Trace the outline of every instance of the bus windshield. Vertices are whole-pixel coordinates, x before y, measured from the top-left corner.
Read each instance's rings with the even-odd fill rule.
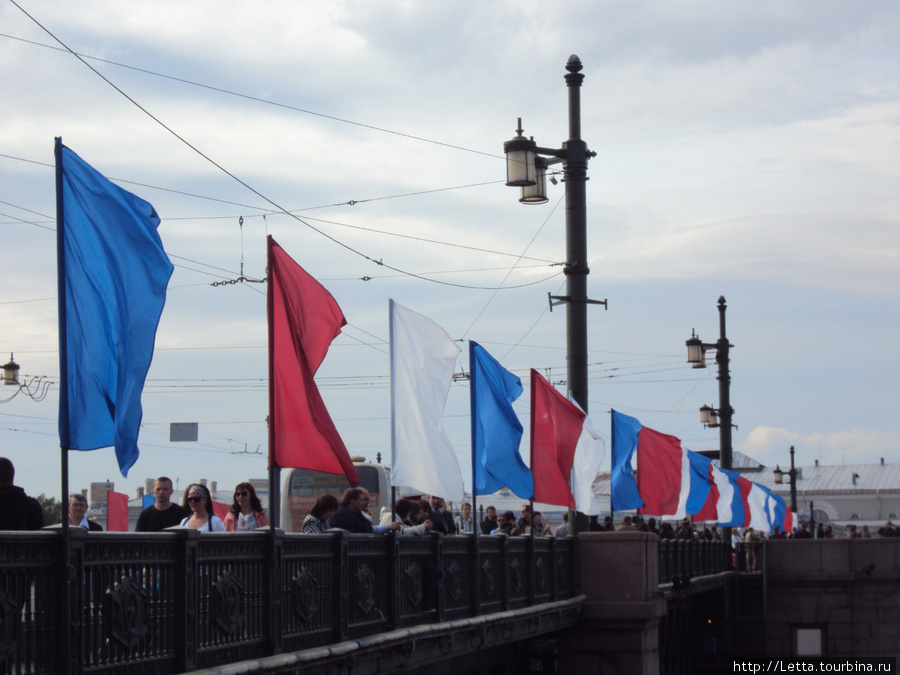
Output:
[[[321,494],[331,494],[340,499],[344,491],[350,487],[349,481],[342,475],[331,474],[305,469],[293,469],[287,478],[284,499],[287,505],[282,516],[284,530],[292,532],[300,532],[305,518]],[[380,488],[379,471],[383,471],[383,467],[375,465],[357,465],[356,469],[360,480],[358,487],[365,488],[370,494],[369,510],[377,522],[381,506],[389,503],[390,495],[382,495]]]

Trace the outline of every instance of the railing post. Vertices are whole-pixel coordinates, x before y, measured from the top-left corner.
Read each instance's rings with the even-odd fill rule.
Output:
[[[499,572],[502,576],[503,611],[510,610],[510,590],[509,567],[510,562],[509,549],[509,539],[508,535],[502,535],[503,540],[501,550],[502,565]]]
[[[438,534],[433,536],[434,540],[434,548],[433,548],[435,559],[434,565],[441,570],[446,570],[443,558],[443,538],[447,535]],[[444,597],[444,593],[438,591],[437,595],[436,618],[436,622],[442,622],[444,619],[445,606]]]
[[[349,545],[348,533],[343,530],[334,531],[334,553],[332,557],[335,566],[333,572],[332,588],[334,589],[333,598],[334,636],[334,642],[342,642],[347,640],[349,619],[349,580],[348,563],[349,557],[348,553]]]
[[[533,606],[535,602],[535,597],[536,593],[535,588],[535,566],[536,562],[535,543],[535,538],[533,535],[526,538],[529,540],[526,547],[529,573],[529,580],[527,606]]]
[[[84,593],[84,548],[87,532],[81,528],[72,527],[69,531],[69,558],[67,562],[65,572],[69,579],[69,617],[64,619],[69,636],[69,651],[66,672],[75,675],[83,673],[84,627],[83,623]]]
[[[199,531],[192,529],[178,530],[178,563],[176,570],[177,597],[184,600],[180,603],[176,603],[174,615],[175,625],[173,633],[176,637],[176,663],[178,671],[183,672],[197,669],[198,639],[199,595],[199,576],[198,553]]]
[[[480,600],[481,594],[481,569],[480,565],[481,555],[481,545],[482,535],[473,532],[472,541],[471,569],[470,597],[470,615],[474,617],[480,615],[481,604]]]
[[[286,586],[283,577],[283,555],[284,533],[273,524],[267,536],[269,544],[268,623],[267,632],[268,636],[269,650],[270,655],[281,654],[283,647],[282,635],[284,622],[283,609],[283,590]]]
[[[394,627],[399,627],[401,618],[401,587],[402,589],[400,566],[400,544],[401,538],[398,533],[394,531],[387,532],[389,550],[388,563],[389,571],[388,575],[393,591],[391,595],[391,603],[390,612],[391,622]]]
[[[667,583],[669,579],[669,562],[668,558],[669,546],[669,540],[665,539],[660,539],[658,548],[659,554],[659,583]]]
[[[559,598],[560,590],[558,586],[559,571],[558,570],[559,563],[557,555],[556,544],[556,537],[551,537],[549,543],[550,564],[549,569],[551,585],[551,600],[556,602]]]

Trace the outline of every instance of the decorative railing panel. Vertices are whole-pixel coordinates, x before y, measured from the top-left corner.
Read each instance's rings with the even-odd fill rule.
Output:
[[[659,584],[673,583],[677,584],[691,578],[732,571],[732,550],[729,543],[718,541],[697,541],[664,539],[659,542]]]
[[[324,645],[418,624],[450,620],[571,598],[576,596],[574,542],[470,535],[449,536],[350,535],[344,532],[304,535],[265,532],[201,534],[186,530],[154,534],[88,533],[77,529],[70,532],[69,559],[65,565],[60,531],[3,534],[0,544],[0,673],[173,673]],[[71,615],[64,617],[67,596]]]
[[[281,582],[278,587],[281,597],[281,604],[283,651],[293,651],[333,643],[343,639],[340,627],[341,622],[336,618],[341,616],[342,593],[341,539],[328,535],[307,535],[294,537],[284,537],[281,558]]]

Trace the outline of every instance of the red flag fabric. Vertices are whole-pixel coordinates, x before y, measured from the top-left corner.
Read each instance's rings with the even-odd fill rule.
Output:
[[[718,504],[721,497],[721,493],[714,476],[714,469],[711,462],[708,468],[708,478],[710,482],[710,491],[704,504],[700,511],[695,514],[693,520],[696,522],[717,521],[718,517]]]
[[[638,468],[637,475],[638,491],[644,501],[644,507],[640,509],[641,513],[656,515],[671,515],[682,519],[685,514],[685,504],[690,486],[690,463],[678,437],[659,432],[644,426],[640,429],[637,453]]]
[[[744,507],[744,522],[742,526],[745,528],[750,526],[752,518],[752,512],[750,506],[749,497],[753,487],[752,482],[741,476],[737,480],[741,495],[741,497]]]
[[[269,235],[268,248],[269,407],[269,467],[300,468],[345,475],[353,487],[360,482],[348,452],[328,412],[313,378],[323,360],[332,341],[339,334],[346,321],[337,303],[328,291],[303,269]]]
[[[224,522],[224,520],[228,513],[230,505],[226,503],[220,502],[213,500],[212,503],[214,514],[218,517]]]
[[[112,532],[127,532],[129,528],[128,509],[128,496],[122,493],[107,491],[107,531]]]
[[[574,509],[576,505],[569,483],[576,447],[582,431],[586,414],[561,394],[545,379],[545,378],[532,368],[531,373],[531,467],[534,479],[534,501],[555,505],[568,506]]]

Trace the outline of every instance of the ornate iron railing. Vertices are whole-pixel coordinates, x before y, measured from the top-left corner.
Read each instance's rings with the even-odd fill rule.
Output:
[[[663,539],[659,541],[659,584],[669,583],[678,584],[684,580],[733,570],[732,548],[728,542],[699,540],[701,541],[685,540]]]
[[[203,534],[187,530],[155,534],[90,533],[73,529],[70,538],[70,561],[63,565],[63,543],[59,532],[4,533],[0,546],[0,671],[8,673],[173,673],[336,643],[398,628],[487,614],[567,599],[577,595],[574,539],[449,536],[350,535],[340,532],[317,535],[297,535],[274,532]],[[71,616],[62,616],[67,592],[70,598]]]

